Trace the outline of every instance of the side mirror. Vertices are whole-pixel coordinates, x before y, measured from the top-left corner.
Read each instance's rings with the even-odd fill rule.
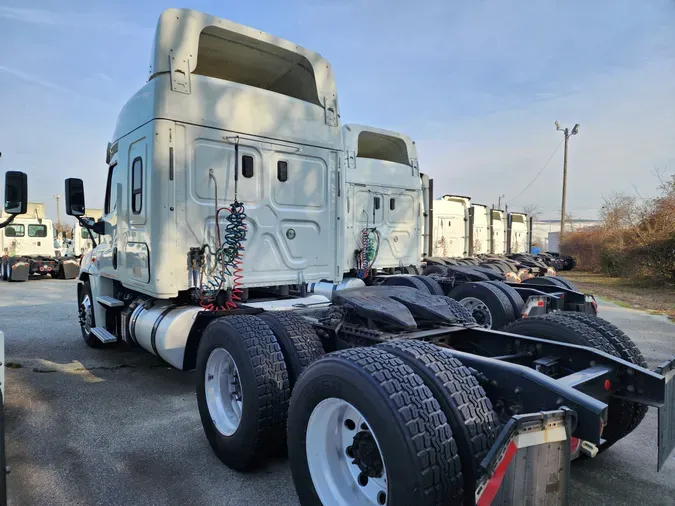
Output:
[[[24,214],[27,212],[27,174],[17,171],[8,171],[5,175],[5,196],[4,209],[6,213],[11,215]]]
[[[75,217],[80,217],[84,215],[85,211],[85,198],[83,180],[76,178],[69,178],[65,180],[65,194],[66,214]]]

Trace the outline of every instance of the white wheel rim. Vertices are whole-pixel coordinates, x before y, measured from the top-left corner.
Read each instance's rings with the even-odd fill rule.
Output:
[[[86,333],[89,334],[91,330],[92,320],[92,313],[91,300],[88,294],[86,294],[83,299],[81,305],[82,303],[82,312],[83,310],[82,319],[82,325]]]
[[[459,301],[461,305],[471,312],[472,315],[480,326],[490,329],[492,327],[493,321],[491,313],[489,309],[485,303],[479,299],[472,297],[468,297]]]
[[[306,448],[309,471],[316,491],[322,503],[340,506],[382,506],[388,503],[387,471],[382,457],[381,446],[364,416],[349,403],[341,399],[330,398],[322,401],[314,409],[308,422],[306,434]],[[381,463],[381,471],[374,473],[372,468],[365,471],[356,462],[354,451],[355,442],[359,439],[366,442],[364,448],[376,449],[378,454],[363,454],[371,461],[378,458]]]
[[[207,406],[213,422],[217,430],[226,437],[234,434],[238,428],[241,421],[243,402],[243,395],[238,368],[231,354],[223,348],[216,348],[211,353],[207,361],[205,373],[205,390]]]

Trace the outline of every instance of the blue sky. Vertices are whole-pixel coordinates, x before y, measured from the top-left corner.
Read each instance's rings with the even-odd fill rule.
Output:
[[[595,217],[603,196],[615,190],[635,191],[647,198],[658,184],[652,172],[656,166],[675,172],[675,5],[670,1],[555,1],[355,0],[309,0],[226,2],[199,0],[188,6],[258,28],[318,51],[334,65],[343,122],[359,122],[406,133],[417,141],[422,169],[435,179],[436,192],[469,195],[477,202],[491,204],[502,194],[513,210],[535,203],[547,217],[555,217],[560,207],[562,148],[528,191],[512,202],[543,166],[563,137],[552,125],[556,119],[566,126],[581,123],[581,133],[571,140],[567,210],[577,217]],[[77,0],[23,2],[0,0],[0,171],[16,169],[28,172],[31,201],[44,201],[55,217],[54,192],[63,193],[63,178],[71,176],[84,178],[89,207],[100,207],[105,181],[104,152],[121,106],[146,79],[152,38],[158,14],[168,5],[155,1],[88,2]]]

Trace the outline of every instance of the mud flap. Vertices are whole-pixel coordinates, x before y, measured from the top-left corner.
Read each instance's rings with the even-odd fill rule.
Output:
[[[29,263],[21,260],[19,261],[14,261],[13,262],[11,258],[8,265],[9,271],[9,280],[14,282],[21,281],[26,281],[29,279],[30,271],[30,267]]]
[[[658,459],[657,470],[660,471],[675,447],[675,356],[654,371],[664,376],[665,380],[665,387],[664,404],[658,408]]]
[[[561,506],[568,504],[568,484],[570,472],[570,437],[576,423],[576,415],[572,410],[562,409],[560,410],[513,416],[505,426],[490,452],[480,465],[484,473],[477,483],[475,500],[477,506],[500,505],[533,505]]]
[[[80,270],[80,266],[78,261],[74,259],[61,259],[61,267],[64,279],[73,279],[77,277]]]

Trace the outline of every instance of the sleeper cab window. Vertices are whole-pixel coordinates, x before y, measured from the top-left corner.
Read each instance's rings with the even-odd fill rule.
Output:
[[[142,209],[142,195],[143,173],[143,163],[141,157],[136,157],[133,162],[132,167],[132,210],[133,214],[140,214]]]

